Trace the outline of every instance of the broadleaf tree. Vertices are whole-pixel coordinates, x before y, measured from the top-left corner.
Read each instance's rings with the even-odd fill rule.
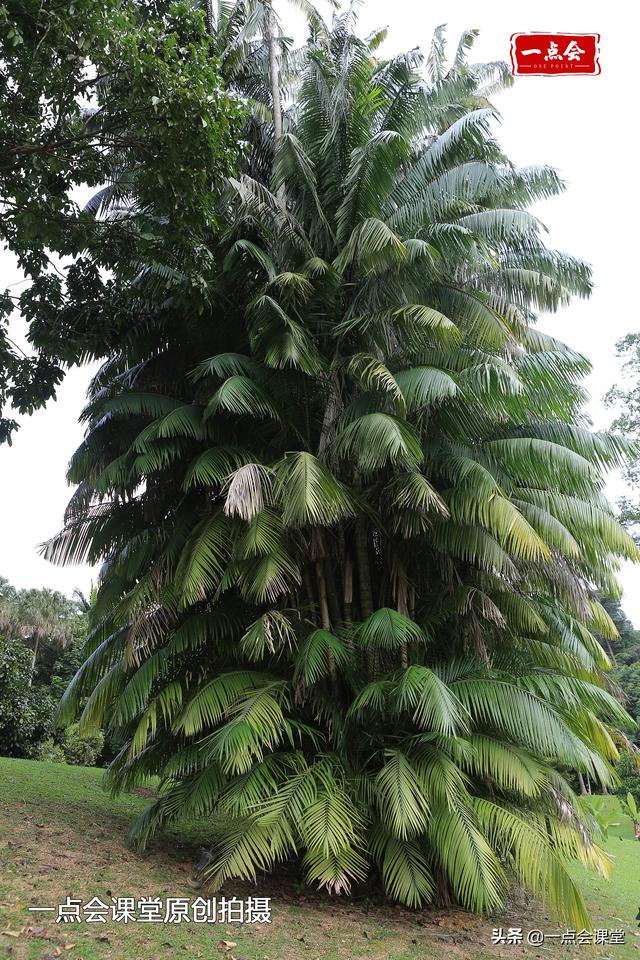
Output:
[[[46,405],[71,365],[108,357],[115,343],[121,343],[132,327],[149,327],[148,300],[138,297],[134,311],[127,289],[133,283],[162,289],[170,278],[173,297],[183,297],[197,311],[207,247],[205,241],[216,223],[211,186],[234,171],[239,132],[246,113],[241,101],[225,89],[202,12],[186,0],[171,2],[67,0],[8,0],[0,6],[0,241],[26,279],[21,289],[7,289],[0,297],[0,442],[9,440],[18,426],[11,409],[25,415]],[[23,350],[7,328],[15,309],[27,323],[28,351]],[[94,194],[87,207],[82,200]]]

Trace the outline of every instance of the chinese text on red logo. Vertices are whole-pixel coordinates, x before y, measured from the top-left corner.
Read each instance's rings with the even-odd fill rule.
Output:
[[[514,33],[511,37],[511,54],[512,70],[515,75],[584,75],[591,76],[600,74],[599,51],[600,34],[537,33]]]

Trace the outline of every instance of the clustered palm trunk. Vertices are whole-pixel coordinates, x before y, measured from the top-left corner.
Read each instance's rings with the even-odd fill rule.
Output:
[[[126,743],[107,774],[113,790],[126,789],[155,773],[163,779],[159,798],[133,828],[139,842],[178,816],[207,817],[214,851],[206,875],[216,886],[233,877],[254,878],[280,861],[299,864],[308,882],[338,893],[369,880],[403,903],[417,907],[443,894],[479,912],[501,905],[514,878],[582,925],[584,905],[564,866],[574,859],[607,868],[567,776],[576,769],[602,785],[614,783],[612,729],[628,719],[609,689],[607,659],[595,635],[616,633],[595,593],[615,594],[617,558],[637,555],[602,494],[603,470],[623,462],[625,443],[590,431],[581,412],[586,359],[534,328],[537,310],[552,310],[591,289],[586,265],[546,247],[528,205],[563,186],[550,168],[514,169],[491,134],[490,90],[505,77],[500,65],[470,66],[465,59],[473,35],[465,35],[448,70],[438,36],[426,67],[416,51],[387,61],[373,55],[380,36],[362,42],[348,13],[326,28],[315,22],[300,81],[274,151],[271,183],[244,174],[228,183],[218,197],[221,231],[211,242],[206,309],[192,310],[168,290],[151,327],[133,334],[94,379],[86,412],[87,437],[72,459],[68,478],[78,485],[62,533],[48,545],[51,560],[104,560],[87,657],[63,701],[63,718],[82,708],[84,726],[111,725]],[[276,196],[286,182],[286,205]]]

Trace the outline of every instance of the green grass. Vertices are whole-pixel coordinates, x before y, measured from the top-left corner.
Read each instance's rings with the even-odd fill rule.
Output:
[[[57,925],[49,914],[30,914],[29,906],[56,906],[69,895],[86,901],[96,895],[109,904],[111,896],[157,897],[180,896],[194,898],[201,893],[190,883],[199,843],[206,839],[206,823],[189,823],[156,839],[142,857],[126,846],[127,827],[151,800],[134,794],[113,798],[101,791],[101,770],[0,758],[0,956],[29,960],[67,956],[76,960],[154,960],[169,957],[194,958],[224,956],[218,949],[220,938],[237,942],[229,955],[241,960],[457,960],[561,956],[567,960],[605,955],[620,960],[640,960],[640,941],[634,919],[640,905],[640,845],[634,840],[630,822],[620,815],[620,826],[611,828],[607,848],[615,863],[611,881],[603,881],[576,867],[574,874],[584,893],[596,927],[625,929],[628,943],[603,951],[546,945],[534,950],[519,946],[491,946],[491,931],[494,926],[538,927],[549,932],[559,928],[521,899],[498,918],[478,918],[461,911],[426,911],[415,913],[396,907],[359,900],[331,899],[265,877],[254,887],[241,883],[225,886],[224,895],[272,897],[273,924],[246,926],[137,924]]]
[[[574,878],[579,884],[584,898],[596,926],[609,929],[620,928],[625,930],[627,943],[624,947],[612,947],[613,956],[622,958],[640,957],[640,928],[635,918],[640,910],[640,843],[635,839],[631,819],[621,812],[619,804],[615,797],[604,798],[604,803],[614,815],[618,825],[609,828],[607,841],[604,846],[612,860],[611,877],[607,880],[580,867],[574,867],[571,872]]]

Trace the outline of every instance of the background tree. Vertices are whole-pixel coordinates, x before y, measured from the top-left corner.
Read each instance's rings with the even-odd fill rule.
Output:
[[[602,603],[616,626],[618,633],[616,638],[606,643],[614,665],[612,676],[622,691],[626,708],[635,721],[640,725],[640,633],[626,616],[619,600],[611,600],[603,599]],[[637,728],[631,732],[631,739],[638,744],[639,729]]]
[[[0,597],[0,627],[9,638],[22,641],[32,649],[29,685],[30,687],[37,668],[39,651],[45,646],[55,646],[63,650],[70,644],[79,614],[76,604],[57,591],[46,589],[13,590],[7,598]]]
[[[610,428],[635,443],[633,456],[629,458],[622,475],[631,488],[631,495],[623,497],[618,501],[620,521],[629,528],[637,542],[640,538],[640,504],[636,492],[640,485],[640,333],[632,333],[620,339],[616,345],[618,356],[624,359],[620,383],[610,389],[604,399],[606,405],[616,409],[617,415]]]
[[[375,52],[382,35],[361,42],[350,11],[328,26],[314,23],[287,129],[274,147],[271,171],[246,156],[246,172],[212,193],[221,230],[209,239],[205,310],[195,312],[167,293],[155,302],[153,327],[133,330],[95,377],[84,416],[88,434],[72,459],[68,478],[77,485],[62,532],[46,548],[50,560],[104,562],[85,660],[62,702],[63,722],[81,710],[81,730],[109,724],[125,741],[108,774],[112,789],[126,789],[155,773],[162,778],[161,796],[133,830],[139,841],[177,816],[207,815],[214,849],[206,874],[216,886],[232,875],[250,878],[284,860],[296,864],[309,882],[339,894],[373,876],[393,898],[414,906],[439,898],[485,911],[502,904],[513,875],[582,926],[587,918],[564,862],[572,857],[607,870],[587,818],[561,769],[585,771],[600,785],[614,785],[618,752],[611,731],[629,719],[610,690],[608,660],[596,636],[617,634],[596,593],[617,596],[617,559],[638,554],[602,495],[604,471],[625,461],[625,441],[589,431],[582,410],[587,360],[534,328],[537,310],[552,310],[591,289],[587,266],[546,247],[526,206],[563,188],[549,168],[515,169],[491,133],[490,93],[509,75],[504,65],[470,65],[466,56],[475,35],[465,33],[449,67],[440,30],[426,63],[417,51],[385,61]],[[277,194],[286,181],[286,208]]]
[[[24,645],[14,640],[9,639],[0,632],[0,756],[35,757],[42,742],[48,735],[52,727],[56,703],[53,699],[38,695],[30,688],[31,672],[31,653]]]
[[[202,282],[204,246],[201,241],[213,225],[210,185],[231,171],[242,108],[238,100],[223,91],[202,14],[189,2],[161,3],[79,0],[72,5],[58,0],[9,0],[0,7],[0,208],[0,238],[30,282],[17,298],[7,290],[0,299],[0,413],[5,404],[29,414],[53,397],[67,365],[105,356],[135,326],[149,323],[142,295],[132,305],[128,290],[144,263],[147,282],[162,285],[169,276],[182,282],[173,286],[173,295],[188,298],[197,311]],[[31,353],[25,354],[7,335],[7,319],[16,306],[27,321]],[[105,223],[100,213],[104,199],[116,200],[128,216]],[[79,187],[102,188],[92,212],[85,211],[78,202]],[[0,419],[0,441],[10,439],[17,422],[8,416]]]
[[[101,753],[107,760],[114,756],[114,743],[105,744],[102,732],[91,738],[82,737],[77,730],[55,732],[54,715],[61,697],[83,661],[82,648],[88,632],[88,611],[76,597],[70,599],[55,591],[46,589],[17,590],[4,578],[0,577],[0,698],[0,755],[42,758],[44,745],[47,758],[76,763],[93,761]]]

